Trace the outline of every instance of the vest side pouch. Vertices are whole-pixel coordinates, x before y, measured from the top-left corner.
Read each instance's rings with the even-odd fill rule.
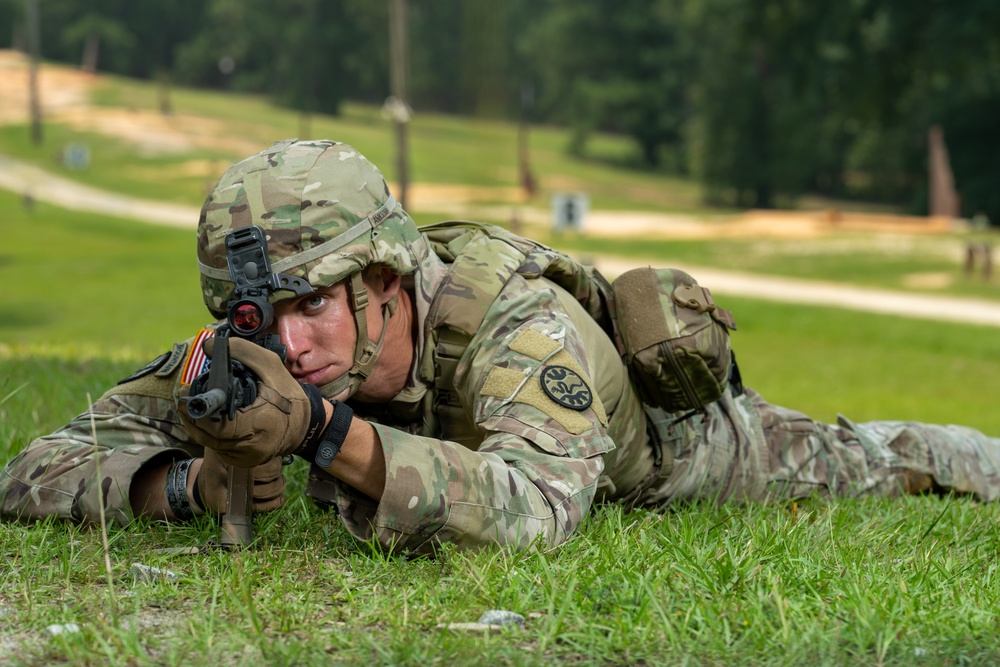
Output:
[[[721,397],[728,384],[732,360],[728,331],[737,329],[731,314],[715,304],[708,289],[700,286],[688,273],[675,269],[653,269],[648,267],[631,270],[618,277],[612,284],[618,323],[624,346],[628,372],[644,402],[669,411],[700,410]]]

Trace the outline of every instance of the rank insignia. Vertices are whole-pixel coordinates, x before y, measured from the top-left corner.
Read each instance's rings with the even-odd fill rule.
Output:
[[[580,374],[564,366],[552,365],[544,368],[540,375],[541,386],[546,395],[559,405],[569,409],[581,412],[590,407],[593,401],[593,395],[591,389]]]

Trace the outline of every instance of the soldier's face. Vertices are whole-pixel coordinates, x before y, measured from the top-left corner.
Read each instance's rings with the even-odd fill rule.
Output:
[[[276,332],[287,349],[286,366],[291,374],[300,382],[322,386],[345,374],[352,366],[357,335],[353,313],[348,298],[347,283],[343,281],[333,286],[319,290],[311,294],[281,301],[274,305]],[[369,332],[380,332],[382,325],[380,308],[366,308],[365,313]],[[373,291],[368,287],[370,297]]]

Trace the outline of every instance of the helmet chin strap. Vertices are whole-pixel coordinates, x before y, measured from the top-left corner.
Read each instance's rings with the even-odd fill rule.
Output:
[[[397,301],[395,296],[383,308],[383,327],[378,341],[370,341],[368,335],[366,310],[369,305],[368,293],[362,279],[361,272],[357,272],[351,275],[351,287],[349,292],[357,333],[353,366],[349,371],[335,380],[320,387],[321,393],[328,398],[333,398],[347,389],[347,397],[354,395],[361,385],[369,376],[378,358],[379,352],[384,342],[390,318],[395,314]]]

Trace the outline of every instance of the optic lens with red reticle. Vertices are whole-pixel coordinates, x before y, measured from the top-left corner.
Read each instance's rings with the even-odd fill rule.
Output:
[[[259,304],[244,301],[235,305],[230,314],[229,320],[231,327],[237,331],[240,335],[249,336],[255,334],[265,325],[265,316]]]

